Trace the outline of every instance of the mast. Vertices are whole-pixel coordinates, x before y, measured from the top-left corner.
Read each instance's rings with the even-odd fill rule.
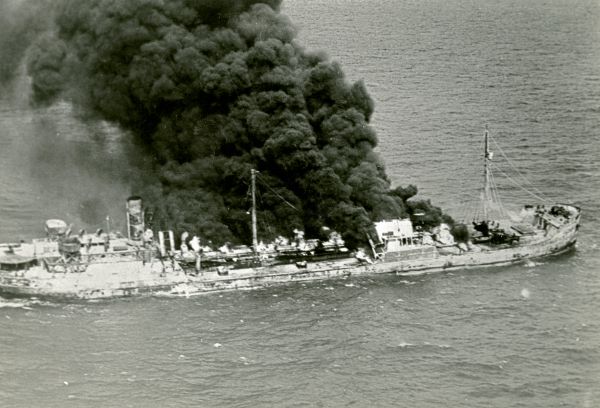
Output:
[[[255,169],[251,169],[251,184],[252,206],[251,212],[252,220],[252,245],[254,253],[257,254],[258,247],[257,234],[257,229],[256,206],[256,175],[257,171]]]
[[[484,178],[482,203],[483,205],[483,221],[488,221],[488,206],[491,196],[490,192],[489,179],[489,160],[491,159],[490,155],[488,139],[488,128],[486,124],[485,128],[484,141]]]

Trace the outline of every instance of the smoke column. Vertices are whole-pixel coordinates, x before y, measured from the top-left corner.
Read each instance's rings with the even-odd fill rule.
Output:
[[[14,79],[17,74],[18,69],[22,59],[31,43],[42,33],[48,30],[51,24],[51,13],[47,12],[52,9],[52,5],[51,0],[1,0],[0,5],[0,85],[5,85]]]
[[[131,133],[143,153],[139,161],[144,170],[136,180],[135,190],[148,202],[152,226],[192,232],[213,243],[250,241],[248,186],[251,167],[260,171],[258,204],[259,234],[263,239],[290,234],[294,228],[304,229],[309,237],[319,236],[324,225],[341,232],[351,247],[364,242],[373,220],[410,215],[418,206],[418,211],[434,209],[431,216],[439,220],[441,212],[426,202],[406,203],[418,191],[412,186],[392,190],[381,161],[373,150],[378,142],[374,130],[368,124],[374,105],[362,82],[348,84],[340,66],[322,54],[308,52],[295,42],[296,29],[279,10],[280,1],[156,0],[64,0],[58,3],[53,27],[28,49],[28,71],[32,79],[33,100],[44,105],[63,98],[101,119],[113,121]]]

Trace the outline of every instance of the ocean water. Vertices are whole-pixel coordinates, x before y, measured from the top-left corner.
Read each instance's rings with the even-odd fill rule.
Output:
[[[515,266],[454,272],[405,279],[393,276],[340,280],[178,299],[150,298],[68,303],[0,298],[0,405],[4,407],[252,407],[256,406],[557,407],[600,407],[600,265],[599,246],[600,186],[600,4],[594,0],[415,1],[407,0],[287,0],[282,9],[300,29],[299,42],[311,49],[323,49],[343,66],[349,80],[363,80],[377,105],[372,122],[380,138],[379,150],[393,185],[417,184],[421,194],[458,216],[478,190],[481,179],[481,140],[484,124],[534,187],[552,199],[573,202],[584,209],[577,251],[560,257]],[[2,90],[0,112],[0,242],[39,235],[44,218],[61,217],[92,229],[109,213],[114,227],[122,226],[122,199],[129,193],[123,136],[109,124],[84,122],[66,103],[47,109],[29,109],[26,96],[27,82],[23,77],[13,88]],[[532,199],[510,183],[501,185],[500,191],[518,204]]]

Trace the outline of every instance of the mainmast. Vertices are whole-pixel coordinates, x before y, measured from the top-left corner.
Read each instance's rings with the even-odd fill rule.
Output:
[[[251,169],[251,184],[252,206],[251,212],[252,220],[252,245],[254,253],[257,254],[258,247],[257,234],[257,228],[256,205],[256,175],[257,171],[255,169]]]
[[[483,221],[488,221],[488,206],[491,199],[489,177],[489,162],[491,159],[491,154],[489,150],[488,133],[488,128],[486,124],[485,128],[484,143],[484,178],[482,203],[483,207]]]

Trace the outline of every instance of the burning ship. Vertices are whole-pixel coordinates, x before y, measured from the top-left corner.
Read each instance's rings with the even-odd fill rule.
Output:
[[[217,250],[201,246],[198,238],[183,234],[178,247],[172,231],[153,232],[145,227],[143,201],[138,197],[129,198],[126,205],[127,235],[99,230],[94,233],[81,231],[76,236],[63,220],[48,220],[45,225],[46,237],[29,242],[0,244],[0,293],[16,296],[55,297],[90,299],[148,294],[191,295],[209,292],[256,288],[285,283],[372,274],[412,275],[458,269],[519,263],[529,259],[562,253],[574,246],[580,222],[580,208],[570,204],[525,205],[518,215],[492,220],[493,208],[497,208],[497,198],[490,165],[492,155],[488,146],[488,133],[486,128],[484,151],[484,183],[481,196],[482,216],[467,226],[467,238],[458,243],[447,226],[441,225],[430,231],[414,226],[410,219],[382,220],[374,224],[375,237],[368,236],[370,249],[350,253],[339,235],[331,231],[328,241],[305,240],[301,231],[295,231],[295,241],[282,240],[268,245],[258,244],[256,228],[255,180],[257,171],[251,170],[253,246],[224,247]]]

